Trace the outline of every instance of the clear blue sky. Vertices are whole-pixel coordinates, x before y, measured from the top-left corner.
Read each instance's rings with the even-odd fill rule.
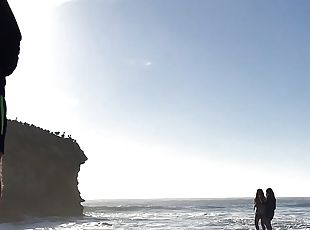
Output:
[[[308,28],[310,23],[310,2],[305,0],[294,1],[200,0],[74,0],[55,7],[49,21],[51,26],[44,29],[52,35],[43,42],[41,49],[47,46],[52,47],[50,53],[42,52],[41,58],[51,61],[49,76],[42,80],[42,76],[37,76],[48,92],[40,92],[42,101],[33,104],[32,111],[23,111],[22,103],[9,98],[16,98],[14,88],[23,76],[22,66],[8,87],[11,92],[8,96],[9,107],[18,107],[10,114],[52,129],[68,130],[77,139],[90,161],[82,167],[80,178],[80,188],[85,198],[180,197],[213,197],[252,196],[258,188],[272,187],[279,196],[310,196],[308,163],[310,159],[310,110],[308,105],[310,100],[310,32]],[[50,122],[51,118],[39,108],[55,89],[58,101],[48,101],[59,107],[56,121]],[[29,27],[35,28],[35,24],[29,23],[22,28],[25,36]],[[16,5],[16,9],[22,16],[22,10]],[[28,59],[36,58],[29,53]]]

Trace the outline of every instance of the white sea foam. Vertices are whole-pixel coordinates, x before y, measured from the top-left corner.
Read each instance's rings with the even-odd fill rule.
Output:
[[[240,230],[245,230],[254,229],[254,222],[253,199],[210,199],[196,200],[192,199],[190,200],[103,200],[99,201],[85,202],[85,216],[82,218],[59,219],[61,218],[36,219],[32,218],[24,220],[23,222],[0,224],[0,229],[11,230],[11,229],[60,230],[66,229],[73,230],[130,229],[143,229],[158,230],[181,229],[206,229],[215,230],[219,229]],[[275,230],[297,229],[310,230],[310,198],[288,199],[278,199],[278,204],[273,224]]]

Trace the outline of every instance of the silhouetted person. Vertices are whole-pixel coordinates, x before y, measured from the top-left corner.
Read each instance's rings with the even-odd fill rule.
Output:
[[[256,230],[259,230],[259,221],[261,221],[261,225],[263,230],[265,230],[264,220],[265,206],[266,199],[264,193],[262,189],[257,189],[256,196],[254,200],[255,218],[255,226]]]
[[[273,190],[270,188],[269,187],[266,191],[266,198],[265,207],[264,222],[265,226],[266,224],[267,230],[272,230],[271,221],[272,220],[274,216],[274,212],[276,208],[276,199]]]
[[[6,0],[0,0],[0,170],[1,174],[0,183],[0,195],[1,197],[2,185],[2,157],[4,153],[4,146],[6,130],[7,123],[6,114],[5,88],[6,82],[6,77],[12,74],[15,69],[17,65],[19,52],[19,47],[21,39],[21,34],[17,23],[9,5]]]

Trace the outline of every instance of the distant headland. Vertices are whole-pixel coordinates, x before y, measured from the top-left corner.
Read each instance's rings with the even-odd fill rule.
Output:
[[[80,203],[84,201],[81,197],[78,188],[78,182],[77,178],[80,167],[87,159],[84,153],[80,148],[76,141],[69,136],[65,136],[65,133],[55,132],[51,132],[35,126],[15,120],[8,120],[5,154],[3,158],[3,173],[2,178],[4,186],[2,196],[0,202],[0,222],[18,219],[27,216],[34,216],[38,217],[49,216],[78,216],[83,214],[83,207]]]

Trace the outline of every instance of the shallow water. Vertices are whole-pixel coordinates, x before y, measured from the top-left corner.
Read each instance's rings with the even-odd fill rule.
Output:
[[[41,219],[29,218],[22,222],[14,223],[0,224],[0,229],[32,229],[41,230],[50,229],[60,230],[64,229],[81,230],[114,229],[154,229],[158,230],[177,229],[218,229],[243,230],[254,229],[254,220],[253,199],[196,199],[178,200],[174,200],[105,200],[89,201],[84,203],[85,208],[84,211],[85,216],[81,218],[68,218],[70,219],[51,218]],[[310,229],[310,198],[279,198],[277,201],[277,208],[273,224],[274,229],[278,230],[295,229]]]

